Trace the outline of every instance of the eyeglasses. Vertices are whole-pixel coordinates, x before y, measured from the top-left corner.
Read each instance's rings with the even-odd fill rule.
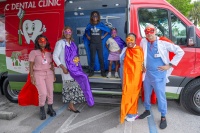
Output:
[[[38,40],[38,44],[39,43],[45,44],[47,42],[45,38],[39,38]]]
[[[67,35],[71,35],[72,33],[73,32],[69,29],[68,29],[64,31],[64,34]]]
[[[155,30],[153,29],[155,28],[147,28],[144,30],[145,34],[153,34]]]
[[[135,43],[135,38],[131,37],[127,37],[126,40],[127,43]]]

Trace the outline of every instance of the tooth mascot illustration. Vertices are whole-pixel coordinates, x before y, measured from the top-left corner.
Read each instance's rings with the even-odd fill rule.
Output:
[[[24,35],[25,39],[28,45],[29,43],[30,45],[30,40],[32,40],[34,42],[37,36],[43,33],[44,32],[46,32],[45,24],[44,26],[40,20],[35,20],[33,21],[29,20],[25,20],[23,23],[22,28],[22,32],[20,29],[21,34]]]

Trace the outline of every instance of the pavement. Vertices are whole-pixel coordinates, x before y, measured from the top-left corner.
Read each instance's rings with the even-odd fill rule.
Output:
[[[159,129],[160,118],[160,114],[157,109],[157,105],[153,105],[151,111],[152,116],[141,120],[137,120],[133,122],[126,122],[122,124],[119,123],[120,105],[120,97],[95,97],[95,107],[88,107],[86,103],[78,104],[75,106],[82,112],[76,114],[67,110],[68,104],[63,104],[61,94],[55,94],[54,97],[54,106],[53,106],[56,111],[57,115],[56,117],[51,117],[47,116],[47,119],[43,121],[39,119],[39,108],[34,106],[21,107],[16,104],[9,102],[4,96],[0,95],[0,101],[6,103],[0,106],[0,111],[11,112],[15,113],[17,116],[10,120],[0,119],[0,132],[3,133],[60,133],[200,133],[200,117],[189,113],[178,104],[174,101],[168,101],[168,112],[167,117],[168,127],[163,130]],[[145,110],[140,100],[139,107],[139,115]]]

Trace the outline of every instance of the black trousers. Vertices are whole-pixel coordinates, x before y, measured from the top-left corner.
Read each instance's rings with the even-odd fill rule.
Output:
[[[92,44],[94,43],[90,44],[90,70],[93,71],[94,71],[95,58],[96,52],[97,52],[100,64],[100,68],[103,73],[104,69],[104,64],[103,53],[103,49],[102,44]]]

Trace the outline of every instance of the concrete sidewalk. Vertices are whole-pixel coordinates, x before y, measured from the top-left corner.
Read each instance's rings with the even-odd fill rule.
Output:
[[[5,111],[7,110],[5,109],[9,107],[9,104],[13,104],[11,103],[6,99],[5,101],[5,96],[1,94],[0,95],[0,102],[1,100],[0,105],[0,119],[9,120],[10,120],[16,117],[18,115],[16,113],[12,112]]]

